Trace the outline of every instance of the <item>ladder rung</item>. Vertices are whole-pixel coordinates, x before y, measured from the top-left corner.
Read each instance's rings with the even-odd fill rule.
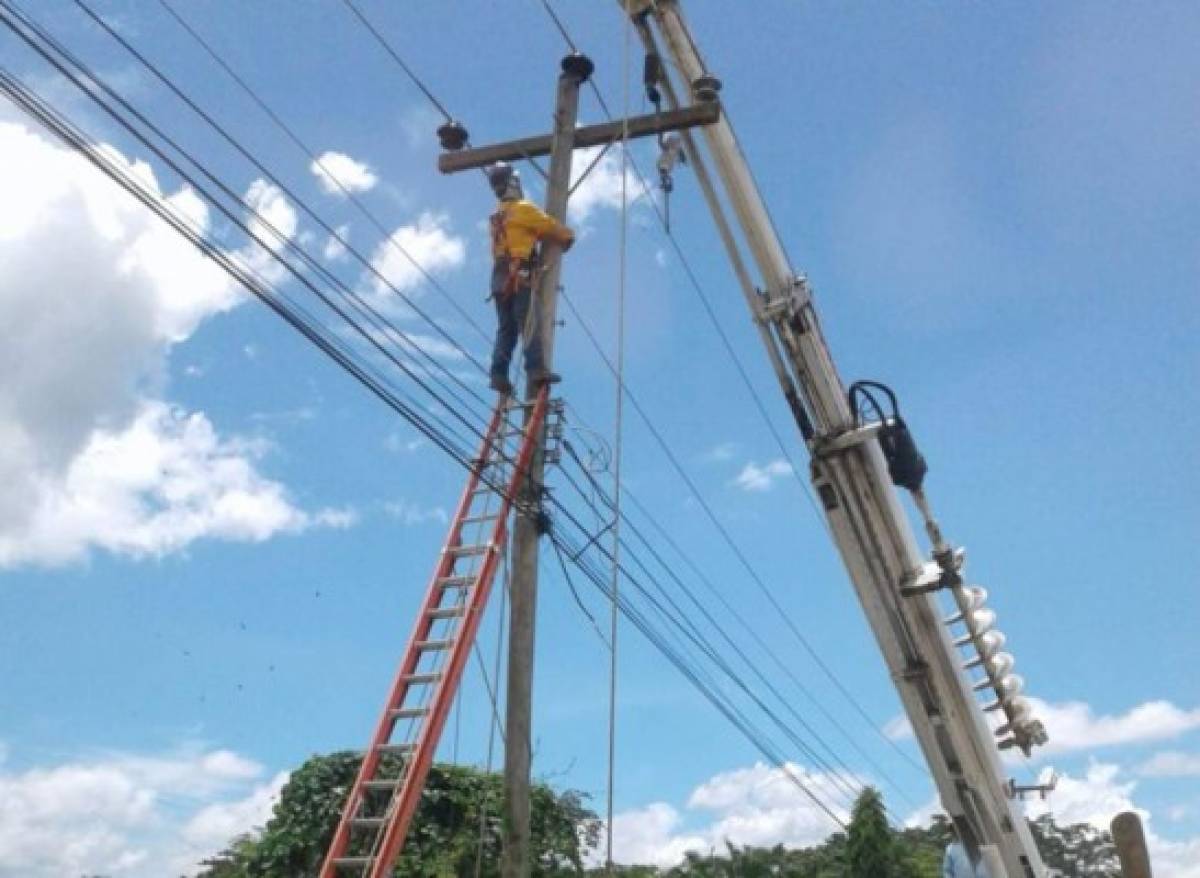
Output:
[[[453,645],[454,641],[447,639],[441,640],[432,640],[418,641],[414,643],[415,648],[421,651],[438,651],[448,649]]]
[[[368,818],[354,818],[350,821],[353,828],[372,829],[377,829],[386,824],[386,818],[380,817],[370,817]]]
[[[368,791],[380,791],[393,789],[401,782],[396,778],[390,779],[376,779],[364,781],[362,787]]]
[[[403,682],[409,685],[419,685],[430,684],[438,682],[442,676],[440,672],[433,672],[431,673],[421,673],[406,675],[402,677]]]
[[[490,548],[490,544],[474,544],[472,545],[461,545],[448,547],[446,551],[451,555],[455,557],[463,557],[481,555],[486,553]]]
[[[498,516],[494,514],[486,514],[484,515],[467,517],[463,519],[461,523],[464,525],[475,524],[490,521],[494,521]]]
[[[413,708],[398,708],[390,711],[390,716],[394,719],[406,719],[415,718],[426,715],[429,711],[429,707],[417,707]]]
[[[362,856],[358,857],[344,857],[335,859],[334,864],[335,868],[341,869],[370,867],[374,862],[376,858],[367,856]]]
[[[457,576],[450,576],[441,578],[438,582],[439,587],[444,588],[469,588],[475,583],[476,579],[475,575],[461,575]]]
[[[461,617],[465,615],[466,608],[465,605],[455,605],[455,606],[435,608],[429,611],[427,615],[433,619],[444,619]]]
[[[377,749],[380,753],[385,754],[405,755],[412,753],[415,749],[415,745],[411,743],[402,743],[400,744],[385,744],[379,745]]]

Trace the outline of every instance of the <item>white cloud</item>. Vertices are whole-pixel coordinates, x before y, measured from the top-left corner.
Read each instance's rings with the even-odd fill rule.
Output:
[[[368,191],[374,187],[378,181],[377,176],[367,164],[335,151],[326,151],[310,164],[310,170],[316,177],[321,188],[325,193],[333,195],[343,195],[347,193],[359,193]]]
[[[78,561],[93,547],[136,557],[165,555],[203,537],[258,542],[281,532],[297,532],[316,525],[347,526],[353,521],[345,512],[327,510],[312,515],[293,506],[283,486],[260,475],[253,464],[266,451],[264,444],[240,439],[220,439],[203,413],[186,413],[160,402],[145,402],[129,426],[117,433],[98,428],[84,449],[71,461],[61,481],[42,487],[35,510],[22,526],[0,535],[0,568],[30,562],[53,565]]]
[[[1176,841],[1163,838],[1147,830],[1147,843],[1154,874],[1163,878],[1200,878],[1200,837]]]
[[[687,851],[722,853],[726,840],[737,845],[807,847],[825,840],[837,827],[778,769],[759,763],[752,767],[718,774],[695,788],[682,809],[662,801],[614,815],[614,858],[621,863],[651,863],[665,868],[680,862]],[[1124,777],[1119,765],[1093,762],[1081,777],[1063,773],[1048,800],[1032,798],[1024,802],[1027,815],[1032,819],[1049,812],[1059,824],[1085,823],[1106,831],[1116,813],[1133,810],[1142,816],[1155,873],[1163,878],[1200,878],[1200,837],[1172,841],[1155,834],[1149,812],[1137,804],[1137,781]],[[841,794],[831,778],[791,765],[791,769],[825,802],[840,800]],[[908,817],[905,825],[927,825],[933,814],[943,811],[936,797]],[[1043,770],[1038,781],[1047,782],[1051,769]],[[848,820],[848,814],[838,808],[839,819]],[[856,783],[868,783],[868,778],[854,777]]]
[[[465,260],[465,243],[448,231],[448,221],[446,215],[427,212],[420,215],[415,223],[402,226],[377,247],[371,261],[373,268],[394,287],[406,293],[419,286],[424,279],[424,275],[414,262],[432,275],[456,268]],[[393,311],[405,311],[402,304],[379,277],[371,275],[372,289],[379,305]]]
[[[785,460],[777,459],[760,466],[752,461],[747,463],[737,477],[733,480],[733,484],[744,491],[757,492],[764,492],[770,490],[778,479],[792,473],[791,465]]]
[[[256,540],[315,521],[291,506],[282,487],[259,476],[252,463],[262,455],[242,440],[219,438],[203,414],[184,414],[159,399],[167,378],[169,353],[207,318],[229,310],[247,298],[219,268],[81,158],[17,123],[0,122],[0,151],[10,160],[0,167],[0,191],[7,193],[0,214],[0,370],[0,485],[0,567],[21,563],[51,564],[83,558],[90,546],[142,555],[174,550],[201,536]],[[295,212],[274,187],[257,180],[246,198],[287,236],[296,232]],[[206,205],[187,187],[160,196],[204,235],[211,226]],[[153,170],[108,148],[107,152],[157,192]],[[249,245],[237,255],[266,269],[267,252]],[[137,455],[144,453],[164,469],[152,472]]]
[[[581,182],[570,197],[568,209],[568,221],[574,224],[583,224],[597,211],[603,209],[619,210],[622,199],[622,165],[619,145],[614,145]],[[572,163],[572,185],[578,182],[581,174],[590,166],[601,147],[578,149]],[[631,206],[650,194],[642,185],[636,175],[630,167],[625,174],[625,181],[627,203]]]
[[[1137,782],[1120,780],[1120,767],[1115,764],[1093,762],[1087,767],[1085,775],[1079,778],[1066,774],[1059,775],[1056,786],[1046,800],[1031,798],[1025,801],[1026,815],[1032,819],[1050,812],[1058,824],[1085,823],[1107,830],[1114,816],[1123,811],[1137,810],[1132,799]],[[1045,769],[1039,774],[1038,783],[1046,783],[1050,780],[1051,770]],[[1141,811],[1144,819],[1147,812]]]
[[[906,715],[901,714],[894,717],[885,724],[882,730],[886,737],[893,741],[904,740],[913,737],[914,732],[911,723]]]
[[[634,864],[648,864],[666,868],[679,863],[688,851],[707,851],[710,843],[704,835],[679,833],[682,817],[676,809],[665,803],[657,802],[642,808],[615,814],[613,820],[613,857],[615,862]]]
[[[406,438],[398,433],[394,432],[387,435],[384,440],[384,446],[386,450],[395,453],[414,453],[428,444],[428,440],[421,436]]]
[[[449,520],[447,511],[442,506],[424,507],[406,500],[384,502],[384,510],[386,514],[406,525],[414,525],[432,522],[446,524]]]
[[[204,806],[187,821],[179,832],[178,850],[172,853],[170,874],[183,873],[195,867],[202,860],[223,849],[234,839],[264,825],[270,817],[272,809],[289,777],[289,772],[280,772],[268,781],[255,786],[243,798],[217,802]]]
[[[1122,778],[1120,766],[1114,764],[1093,762],[1082,777],[1074,777],[1068,774],[1060,775],[1056,789],[1046,800],[1032,799],[1026,802],[1025,809],[1030,819],[1050,812],[1058,824],[1085,823],[1106,831],[1110,829],[1112,818],[1122,811],[1135,811],[1142,817],[1151,862],[1155,874],[1163,878],[1200,878],[1200,837],[1178,840],[1162,838],[1154,830],[1150,813],[1135,803],[1136,782]],[[1049,778],[1050,770],[1046,768],[1038,779],[1043,782]]]
[[[724,848],[726,841],[739,845],[783,845],[798,847],[818,843],[838,827],[789,777],[788,771],[824,802],[836,801],[844,795],[833,778],[789,763],[787,771],[758,762],[751,767],[718,774],[694,789],[685,806],[690,813],[707,815],[708,821],[703,827],[691,830],[683,829],[684,815],[671,805],[660,802],[614,816],[614,858],[625,863],[641,862],[669,866],[679,862],[687,851],[705,852]],[[838,819],[848,820],[848,812],[835,806]]]
[[[323,258],[329,261],[337,261],[345,258],[347,251],[346,243],[349,239],[349,225],[342,225],[335,228],[336,235],[329,235],[322,249]]]
[[[730,442],[722,442],[705,451],[702,456],[703,460],[711,462],[724,462],[732,460],[737,448],[736,443]]]
[[[264,821],[287,776],[283,774],[264,782],[262,766],[234,752],[190,746],[161,756],[115,753],[17,772],[0,771],[0,874],[39,878],[98,873],[129,878],[142,878],[193,871],[200,860],[218,851],[235,836]]]
[[[1175,738],[1191,730],[1200,729],[1200,708],[1188,710],[1163,700],[1149,701],[1134,707],[1124,714],[1097,716],[1088,704],[1081,702],[1049,703],[1036,698],[1030,698],[1034,715],[1044,722],[1050,738],[1048,746],[1035,751],[1041,755],[1170,739]]]
[[[1175,751],[1166,751],[1154,754],[1151,758],[1140,765],[1136,771],[1144,777],[1200,777],[1200,754],[1186,753]]]
[[[248,241],[246,247],[237,254],[241,261],[267,284],[277,284],[289,277],[290,273],[276,257],[295,236],[298,226],[298,214],[279,188],[261,179],[253,181],[246,194],[245,199],[251,211],[247,226],[253,236],[262,242],[262,246],[252,241]]]
[[[1164,700],[1149,701],[1132,708],[1124,714],[1097,716],[1089,704],[1082,702],[1051,703],[1035,697],[1028,697],[1034,716],[1043,721],[1050,739],[1047,745],[1034,751],[1034,757],[1172,739],[1200,727],[1200,708],[1188,710]],[[898,740],[912,737],[912,729],[906,717],[899,715],[888,722],[884,729],[889,738]]]

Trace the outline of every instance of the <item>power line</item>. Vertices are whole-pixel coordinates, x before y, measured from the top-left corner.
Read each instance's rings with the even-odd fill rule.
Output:
[[[617,599],[622,612],[643,634],[694,686],[720,712],[773,764],[839,828],[846,830],[846,823],[794,770],[765,734],[723,696],[712,683],[703,679],[699,671],[662,638],[659,633],[627,599],[612,594],[603,575],[597,571],[581,566],[586,578],[609,600]],[[571,547],[569,543],[552,534],[550,538],[563,543],[563,547],[570,555]],[[644,589],[635,584],[635,588],[644,593]]]
[[[280,264],[284,264],[286,268],[294,274],[297,278],[299,280],[307,286],[330,307],[334,309],[336,313],[353,326],[355,325],[353,320],[331,303],[314,287],[304,278],[298,274],[290,264],[282,263],[282,259]],[[186,179],[187,179],[187,175],[182,170],[150,143],[143,138],[142,138],[140,134],[131,128],[130,127],[130,132],[137,136],[163,160],[174,170]],[[235,217],[218,204],[211,194],[206,190],[201,189],[203,195],[211,201],[228,216],[230,219],[241,227],[262,246],[267,247],[264,243],[250,232],[250,230],[237,221],[236,217]],[[403,365],[399,362],[394,361],[395,365],[403,369]],[[96,97],[88,91],[89,96],[95,101]],[[109,108],[105,105],[101,105],[107,110],[112,113],[111,108]],[[72,77],[73,80],[78,87],[80,83]],[[193,160],[193,163],[200,167],[200,165]],[[628,571],[624,575],[629,576]],[[190,181],[194,184],[195,186],[195,181]],[[197,243],[194,239],[192,243]],[[273,255],[277,256],[272,250]],[[412,377],[411,373],[407,373]],[[65,73],[67,71],[61,71]],[[343,365],[347,365],[345,362]],[[461,452],[459,456],[461,457]]]
[[[749,692],[746,685],[689,617],[686,611],[673,601],[638,555],[627,543],[622,543],[633,562],[661,593],[678,615],[669,619],[675,624],[681,626],[684,619],[693,636],[703,642],[703,650],[715,664],[753,699],[773,720],[790,740],[818,766],[824,770],[838,786],[852,798],[862,789],[862,784],[853,778],[854,772],[819,733],[805,720],[762,670],[733,639],[726,630],[657,551],[644,533],[630,522],[628,529],[685,596],[700,612],[705,619],[766,688],[803,727],[840,767],[834,766],[805,742],[798,733],[765,707],[758,697]],[[580,467],[586,478],[594,482],[594,477],[584,469],[572,448],[567,446],[568,453],[575,464]],[[602,499],[611,510],[614,500],[597,484]],[[877,768],[905,799],[904,793],[882,770]],[[765,649],[760,637],[755,640]]]
[[[373,334],[362,327],[296,268],[258,236],[248,223],[235,214],[202,183],[188,173],[96,93],[90,90],[46,48],[38,44],[9,17],[14,14],[13,4],[0,0],[5,24],[58,71],[184,180],[199,194],[215,207],[233,226],[239,229],[358,334],[389,361],[417,383],[447,412],[455,417],[471,432],[481,438],[481,429],[447,404],[444,398],[427,384],[406,364],[394,356]],[[203,166],[185,152],[185,160],[198,167]],[[255,213],[256,221],[267,227],[271,225],[260,215]],[[85,66],[81,69],[93,82],[95,78]],[[431,417],[445,428],[444,422],[431,413],[425,415]],[[193,234],[187,237],[195,243],[195,235],[204,236],[192,229]],[[211,256],[213,247],[207,246],[202,249]],[[438,442],[444,450],[452,450],[443,442]],[[466,457],[461,448],[456,449],[458,456]],[[338,349],[345,350],[344,344],[340,344]]]
[[[392,324],[275,226],[201,163],[157,127],[118,93],[97,77],[93,71],[14,5],[5,1],[4,7],[52,50],[62,57],[61,61],[6,19],[9,28],[68,79],[130,134],[149,149],[174,171],[195,186],[238,228],[316,295],[328,307],[349,323],[369,343],[412,378],[448,412],[454,413],[443,397],[435,391],[410,368],[396,358],[382,343],[379,337],[350,320],[344,312],[307,280],[294,265],[282,258],[276,250],[193,178],[189,176],[165,153],[64,65],[69,64],[87,78],[87,82],[99,89],[202,174],[228,199],[255,216],[255,222],[288,250],[298,255],[312,271],[332,285],[344,301],[387,337],[389,329],[393,339],[422,352],[422,348]],[[468,430],[475,427],[459,416]],[[461,403],[461,399],[451,390],[456,400]]]
[[[238,86],[290,141],[308,157],[355,207],[382,236],[387,244],[401,254],[422,276],[455,310],[458,315],[486,342],[490,342],[490,337],[434,276],[404,247],[399,243],[378,218],[354,192],[343,185],[336,175],[329,171],[317,155],[232,67],[213,46],[174,9],[166,0],[157,0],[163,8],[190,35],[205,52]],[[83,0],[74,1],[100,21],[86,6]]]
[[[94,164],[164,220],[288,322],[383,401],[411,422],[436,445],[449,453],[464,468],[472,465],[463,452],[453,447],[415,412],[405,406],[386,386],[355,362],[353,354],[329,340],[319,329],[302,319],[277,296],[271,293],[272,287],[239,264],[229,253],[220,250],[195,229],[183,222],[162,199],[130,175],[107,155],[79,133],[26,97],[22,101],[22,85],[5,73],[3,81],[4,88],[23,108],[87,157]],[[561,509],[575,527],[581,526],[568,510]],[[213,202],[211,192],[196,186],[202,196]],[[746,733],[746,722],[734,716],[735,724]],[[179,167],[173,165],[173,170],[195,185]],[[757,746],[766,754],[772,752],[760,741]],[[730,715],[728,707],[721,707],[723,713]],[[693,671],[687,675],[695,680],[697,674]],[[5,17],[5,23],[12,27],[12,21]],[[353,323],[345,314],[342,318]]]
[[[729,356],[751,396],[759,413],[778,446],[791,465],[792,472],[806,497],[815,509],[815,503],[809,490],[801,478],[793,457],[768,414],[761,396],[753,385],[745,368],[738,357],[729,338],[679,242],[672,233],[658,205],[652,201],[655,212],[712,324]],[[588,335],[589,339],[605,363],[617,378],[618,387],[628,394],[637,411],[692,492],[704,505],[709,516],[745,566],[750,569],[745,557],[731,540],[727,532],[718,522],[661,435],[653,425],[595,339],[582,316],[565,295],[564,299]],[[820,660],[811,646],[786,617],[778,603],[770,593],[766,592],[776,609],[800,638],[805,647],[845,696],[852,698],[848,691],[832,673],[831,669]],[[564,24],[548,2],[541,0],[542,6],[572,50],[578,52],[578,46],[571,37]],[[372,34],[410,77],[416,79],[411,66],[402,60],[397,52],[375,28],[368,27]],[[450,116],[444,107],[424,84],[418,81],[418,85],[426,96],[443,115]],[[588,80],[605,114],[611,119],[612,113],[594,80]],[[645,179],[631,155],[628,159],[645,192],[649,189]],[[857,751],[864,753],[842,726],[834,721],[835,727],[850,740]],[[874,761],[867,757],[868,761],[899,791],[898,787]],[[802,687],[805,695],[818,704],[824,714],[832,720],[832,716],[813,698],[812,694]],[[872,719],[855,703],[859,710],[875,731],[880,731]],[[911,759],[891,741],[884,738],[911,763]],[[759,579],[760,588],[766,589],[765,584]],[[796,683],[795,674],[789,674],[790,678]]]
[[[450,345],[481,371],[485,371],[472,354],[447,332],[409,296],[397,287],[368,259],[301,197],[277,177],[221,124],[194,99],[184,91],[153,62],[135,47],[82,0],[74,0],[82,11],[194,113],[216,132],[245,159],[292,200],[328,234],[360,262],[379,284],[390,290],[397,296]],[[405,254],[425,279],[436,285],[430,273],[405,250]],[[176,15],[176,20],[211,53],[216,54],[188,24]],[[342,185],[334,176],[328,175],[336,185]],[[175,17],[174,11],[163,3],[165,9]],[[112,88],[105,88],[112,94]],[[313,157],[306,148],[306,154]]]
[[[688,275],[729,355],[752,396],[760,413],[784,455],[791,461],[791,456],[768,415],[761,397],[751,383],[747,372],[735,353],[731,343],[678,242],[671,233],[663,215],[655,203],[655,210],[663,227]],[[344,0],[375,39],[418,87],[435,108],[448,120],[452,117],[449,112],[386,39],[349,0]],[[546,0],[541,0],[543,7],[573,51],[578,51],[577,47],[563,23]],[[623,392],[632,396],[618,372],[601,352],[602,358],[617,378],[619,408]],[[669,456],[673,457],[665,442],[649,422],[643,410],[634,402],[635,406]],[[606,114],[611,118],[611,113],[594,80],[588,80]],[[637,175],[644,192],[649,188],[640,170],[628,155],[627,150],[623,150]],[[811,494],[797,475],[802,488],[812,503]],[[571,305],[576,317],[584,324],[583,317]],[[694,486],[685,478],[693,492],[699,496]],[[622,183],[624,188],[626,178],[623,172]],[[678,461],[673,459],[676,467],[680,469]],[[792,470],[797,471],[793,460]],[[600,350],[593,337],[593,344]]]
[[[380,32],[351,0],[341,0],[344,4],[373,36],[380,45],[403,70],[414,84],[442,115],[447,122],[453,121],[449,112],[413,70],[393,48]]]

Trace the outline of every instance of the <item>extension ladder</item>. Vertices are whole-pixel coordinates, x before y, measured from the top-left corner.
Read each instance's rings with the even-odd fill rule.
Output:
[[[508,517],[516,498],[525,490],[524,482],[547,419],[548,389],[543,387],[533,401],[523,402],[504,396],[498,402],[459,502],[416,623],[382,713],[348,797],[320,873],[320,878],[355,876],[362,878],[387,878],[399,854],[419,802],[432,761],[480,623],[507,539]],[[505,453],[510,440],[520,440],[515,457]]]

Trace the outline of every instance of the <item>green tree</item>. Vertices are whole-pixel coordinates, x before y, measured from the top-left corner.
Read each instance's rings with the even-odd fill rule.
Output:
[[[897,868],[896,851],[880,792],[869,786],[859,795],[854,804],[848,834],[846,853],[848,870],[852,878],[896,878]]]
[[[1087,824],[1074,824],[1060,826],[1047,814],[1030,823],[1034,837],[1044,861],[1048,867],[1059,870],[1067,878],[1086,876],[1098,878],[1117,878],[1121,875],[1119,860],[1110,834]]]
[[[267,825],[256,836],[244,837],[208,863],[198,878],[303,878],[317,874],[358,768],[360,756],[345,752],[311,758],[290,777]],[[424,878],[455,878],[474,875],[477,856],[481,858],[481,875],[487,878],[497,876],[501,836],[500,808],[502,789],[500,776],[461,766],[436,765],[431,768],[422,798],[394,874]],[[542,783],[532,789],[532,838],[533,874],[542,878],[582,874],[585,855],[597,844],[600,824],[579,793],[572,791],[558,793]],[[393,773],[396,765],[385,765],[384,772]]]

